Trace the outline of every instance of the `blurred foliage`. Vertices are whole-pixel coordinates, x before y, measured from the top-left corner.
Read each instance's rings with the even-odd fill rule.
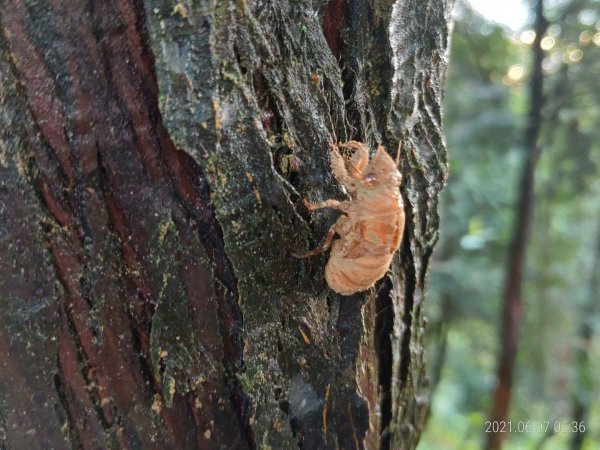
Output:
[[[450,156],[450,176],[442,204],[442,233],[432,267],[427,308],[429,344],[428,355],[433,394],[431,414],[418,450],[482,449],[497,358],[502,289],[508,241],[512,232],[516,189],[522,161],[521,145],[528,114],[528,76],[532,37],[530,26],[516,32],[485,20],[460,1],[457,6],[445,101],[445,125]],[[583,449],[600,449],[600,299],[590,286],[600,222],[600,0],[546,0],[546,15],[551,25],[542,43],[544,49],[545,97],[542,131],[542,156],[536,172],[536,210],[528,253],[524,294],[525,319],[522,327],[510,414],[512,423],[544,421],[566,423],[572,419],[573,398],[582,399],[589,408]],[[505,449],[570,449],[570,433],[514,432],[507,436]],[[593,339],[588,351],[590,366],[584,369],[576,364],[575,353],[584,343],[579,333],[583,319],[592,325]]]

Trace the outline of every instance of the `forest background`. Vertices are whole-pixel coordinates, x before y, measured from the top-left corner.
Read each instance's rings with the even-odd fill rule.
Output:
[[[445,101],[445,122],[450,160],[450,178],[443,196],[441,238],[434,257],[427,306],[429,343],[428,349],[432,402],[428,423],[418,449],[481,449],[487,440],[486,423],[490,418],[501,342],[499,334],[504,299],[502,293],[507,271],[508,250],[514,230],[524,156],[524,138],[531,112],[530,96],[534,38],[534,3],[523,2],[532,12],[519,30],[488,20],[465,2],[458,2]],[[540,157],[535,170],[533,218],[526,252],[522,290],[523,311],[509,414],[513,432],[506,434],[504,449],[600,449],[600,347],[599,343],[600,197],[600,2],[593,0],[546,0],[544,4],[547,27],[541,40],[543,87],[539,138]],[[585,426],[576,434],[555,427],[576,422]]]

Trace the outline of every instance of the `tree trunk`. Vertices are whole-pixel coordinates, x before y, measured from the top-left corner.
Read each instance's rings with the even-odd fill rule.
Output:
[[[1,294],[0,447],[9,449],[74,448],[240,449],[249,448],[415,448],[427,407],[423,354],[423,306],[426,272],[438,229],[437,203],[447,167],[441,127],[440,104],[445,70],[451,0],[212,1],[114,0],[102,1],[2,0],[0,47],[0,269]],[[407,232],[390,274],[369,291],[346,298],[329,291],[322,277],[326,256],[303,260],[293,256],[317,244],[334,217],[325,212],[311,217],[303,208],[301,198],[344,197],[329,169],[328,143],[352,138],[394,150],[402,140],[403,195],[407,214]]]
[[[493,430],[500,430],[487,434],[486,449],[491,450],[500,450],[506,431],[502,424],[507,422],[512,391],[513,376],[522,319],[522,287],[527,250],[534,208],[534,190],[535,170],[540,154],[539,138],[542,118],[541,114],[543,103],[543,76],[542,63],[544,54],[540,44],[548,25],[543,13],[544,4],[543,0],[537,0],[535,10],[536,15],[535,26],[535,38],[532,49],[532,74],[530,82],[530,92],[528,126],[525,132],[524,145],[524,161],[519,188],[517,192],[518,202],[515,219],[515,226],[509,250],[503,297],[503,313],[500,334],[500,352],[497,370],[495,390],[493,394],[492,407],[489,419]]]

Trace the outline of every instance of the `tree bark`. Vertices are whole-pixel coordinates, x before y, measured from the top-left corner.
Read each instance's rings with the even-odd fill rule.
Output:
[[[0,47],[0,343],[4,357],[0,374],[0,448],[63,448],[198,449],[291,448],[415,448],[427,408],[423,353],[423,303],[427,268],[438,230],[437,205],[447,166],[441,126],[440,104],[446,64],[450,0],[213,1],[111,0],[103,2],[74,0],[2,0]],[[389,276],[365,293],[345,298],[328,289],[322,277],[326,256],[303,261],[293,256],[317,244],[334,217],[325,212],[310,218],[300,200],[345,196],[329,172],[328,143],[352,138],[394,150],[402,142],[403,196],[406,204],[407,232]]]
[[[535,10],[535,38],[532,48],[532,74],[530,82],[529,116],[524,138],[524,163],[517,194],[518,198],[515,221],[515,226],[509,249],[503,297],[503,313],[500,334],[500,352],[498,363],[495,389],[493,395],[490,417],[494,429],[500,431],[487,434],[486,449],[491,450],[499,450],[506,435],[501,424],[507,422],[512,390],[513,376],[522,319],[522,287],[527,250],[534,208],[534,190],[535,170],[541,151],[539,140],[542,118],[541,114],[543,103],[543,75],[542,64],[544,53],[540,44],[548,25],[544,15],[544,0],[537,0]]]

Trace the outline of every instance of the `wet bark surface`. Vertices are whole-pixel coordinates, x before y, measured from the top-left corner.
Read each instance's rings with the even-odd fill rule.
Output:
[[[0,345],[4,356],[0,372],[0,448],[33,448],[415,448],[428,405],[423,356],[423,304],[427,266],[438,231],[437,203],[447,170],[440,111],[448,41],[449,1],[441,1],[162,1],[2,0],[1,4],[0,67]],[[322,274],[327,255],[305,260],[293,256],[316,246],[336,217],[330,210],[309,216],[300,199],[345,198],[329,169],[328,143],[352,139],[385,145],[394,155],[400,141],[408,229],[389,276],[365,293],[343,298],[327,288]]]

